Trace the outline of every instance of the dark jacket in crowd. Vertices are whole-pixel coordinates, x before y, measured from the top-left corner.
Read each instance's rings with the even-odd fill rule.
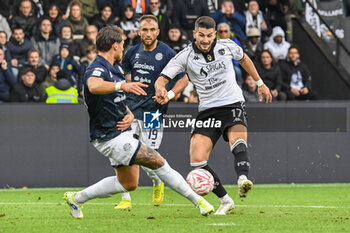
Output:
[[[42,59],[44,60],[47,65],[51,65],[53,57],[59,53],[60,41],[55,35],[51,34],[50,35],[48,39],[45,38],[40,34],[36,35],[31,38],[31,42],[33,46],[33,48],[39,51]]]
[[[25,34],[26,39],[30,39],[30,37],[36,34],[37,30],[37,26],[38,20],[36,16],[32,14],[28,17],[25,17],[20,11],[19,14],[14,16],[11,21],[11,27],[12,29],[18,26],[22,28]]]
[[[106,21],[103,20],[101,16],[101,14],[98,14],[93,17],[92,22],[91,24],[96,26],[98,30],[99,30],[107,25],[115,25],[116,23],[115,19],[112,14],[111,17]]]
[[[191,42],[187,40],[183,40],[180,36],[180,39],[177,41],[172,41],[168,39],[167,39],[165,43],[177,53],[184,49],[184,48]]]
[[[16,84],[17,80],[17,79],[12,72],[10,64],[8,62],[8,66],[7,70],[3,70],[1,66],[0,67],[0,102],[3,101],[7,102],[8,101],[9,101],[10,94],[10,90],[12,87],[12,86]]]
[[[23,65],[27,60],[28,51],[32,49],[32,45],[30,41],[26,39],[25,39],[20,43],[18,43],[12,36],[10,40],[7,44],[7,47],[9,51],[12,60],[13,59],[17,59],[19,64],[19,65]]]
[[[309,70],[306,65],[300,62],[295,66],[294,66],[293,62],[288,59],[284,60],[280,60],[279,63],[281,71],[283,84],[282,82],[282,90],[289,91],[290,89],[290,85],[292,77],[292,75],[299,73],[301,74],[303,86],[308,88],[310,92],[311,90],[311,75]]]
[[[233,13],[230,17],[226,17],[220,10],[215,12],[214,12],[211,16],[215,21],[217,25],[221,23],[226,23],[231,26],[230,27],[231,31],[234,32],[236,37],[241,41],[246,41],[247,38],[245,34],[245,30],[246,20],[245,16],[237,12]]]
[[[263,49],[263,44],[259,41],[256,47],[255,51],[253,51],[252,47],[250,45],[247,40],[247,42],[242,45],[243,50],[249,57],[252,61],[257,62],[260,56],[260,55],[264,48]]]
[[[157,17],[160,31],[160,33],[157,38],[157,39],[162,41],[165,42],[167,38],[167,33],[169,29],[169,25],[170,25],[168,16],[165,14],[161,13],[160,8],[159,11],[158,15],[154,15]],[[152,12],[150,11],[147,13],[152,14]]]
[[[81,45],[77,42],[71,39],[66,39],[62,38],[60,39],[61,45],[66,43],[69,47],[69,52],[70,56],[76,57],[74,56],[76,56],[80,58],[81,56],[82,58],[82,54],[81,49],[82,51]],[[86,46],[85,49],[87,48]]]
[[[19,78],[23,72],[29,69],[33,70],[36,76],[36,78],[35,83],[38,83],[39,84],[44,81],[46,77],[48,74],[48,72],[44,65],[37,65],[39,66],[35,68],[34,66],[31,66],[28,62],[24,64],[23,67],[20,68],[19,73]]]
[[[24,85],[24,84],[21,80],[20,82],[14,85],[10,95],[10,101],[13,102],[43,102],[45,99],[43,95],[42,91],[39,85],[35,83],[34,83],[32,87],[28,87]]]
[[[70,56],[63,60],[58,54],[57,56],[55,56],[53,60],[53,64],[57,64],[59,65],[61,70],[65,70],[66,71],[68,75],[68,79],[73,87],[77,88],[78,84],[78,81],[80,73],[80,67],[76,61]]]
[[[11,57],[10,51],[9,50],[7,46],[7,44],[3,45],[0,45],[1,49],[4,51],[5,59],[8,63],[10,63],[12,58]]]
[[[82,39],[84,35],[86,30],[86,27],[89,25],[87,20],[86,18],[82,16],[80,20],[78,21],[72,18],[71,17],[66,20],[68,21],[66,21],[69,26],[71,26],[72,29],[73,39],[77,38],[79,40],[81,36]]]
[[[256,63],[256,67],[259,74],[263,81],[270,90],[274,90],[281,91],[282,87],[282,78],[280,68],[277,63],[273,62],[272,61],[271,67],[270,69],[266,69],[260,62],[258,63]]]
[[[209,16],[210,14],[207,3],[205,0],[179,0],[174,4],[173,15],[173,23],[181,25],[181,27],[185,30],[193,30],[196,19],[201,16]]]

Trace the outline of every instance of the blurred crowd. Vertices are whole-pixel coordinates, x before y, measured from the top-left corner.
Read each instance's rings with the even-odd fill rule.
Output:
[[[12,0],[0,0],[0,102],[44,102],[51,103],[68,102],[77,103],[82,94],[82,78],[87,66],[97,57],[96,42],[97,31],[107,25],[117,25],[123,29],[125,34],[125,50],[140,42],[137,32],[140,17],[145,14],[153,14],[158,18],[160,31],[158,40],[163,41],[178,53],[193,40],[192,33],[195,20],[201,16],[210,16],[217,22],[217,37],[221,39],[231,39],[241,46],[255,64],[264,82],[271,90],[274,100],[296,100],[315,99],[316,97],[311,88],[311,75],[305,64],[301,62],[298,47],[291,44],[292,36],[291,18],[304,13],[303,0],[112,0]],[[247,101],[258,101],[257,87],[253,79],[242,69],[237,61],[233,61],[237,82],[242,88]],[[181,95],[176,96],[175,101],[198,102],[198,96],[191,82]]]

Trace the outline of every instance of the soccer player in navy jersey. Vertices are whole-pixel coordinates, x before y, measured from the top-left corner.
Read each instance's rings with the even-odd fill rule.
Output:
[[[115,62],[120,62],[122,58],[124,41],[122,37],[123,31],[119,27],[113,26],[106,26],[99,31],[96,43],[99,54],[97,58],[88,67],[84,76],[84,95],[90,119],[90,138],[93,145],[102,155],[108,157],[116,172],[116,176],[107,177],[96,183],[78,192],[65,192],[64,197],[71,210],[71,215],[75,218],[83,218],[82,208],[82,204],[91,199],[98,198],[108,197],[114,194],[129,191],[136,189],[138,185],[139,169],[139,165],[152,169],[159,178],[168,186],[191,201],[194,205],[199,207],[201,214],[205,216],[209,215],[215,209],[206,200],[194,192],[179,173],[172,169],[163,157],[155,150],[142,144],[136,139],[126,134],[134,118],[133,115],[126,105],[124,101],[126,97],[124,92],[131,92],[137,95],[146,95],[146,92],[142,89],[148,86],[142,82],[134,82],[126,83],[121,67],[114,67]]]
[[[234,208],[234,202],[223,186],[219,178],[213,170],[208,164],[210,154],[218,139],[222,136],[224,140],[228,142],[232,153],[235,159],[234,168],[237,174],[238,193],[240,197],[246,197],[248,192],[254,185],[248,178],[250,167],[250,161],[247,149],[247,122],[243,94],[235,79],[235,74],[232,63],[232,59],[239,61],[240,65],[251,75],[256,82],[258,89],[260,101],[265,97],[266,103],[271,102],[271,96],[269,88],[264,84],[250,59],[236,43],[229,39],[216,39],[215,22],[211,17],[203,16],[196,20],[193,33],[195,40],[194,42],[175,56],[162,71],[160,77],[155,84],[156,92],[156,100],[163,102],[167,97],[166,83],[181,72],[186,72],[189,78],[193,83],[198,93],[199,99],[199,113],[196,119],[196,123],[213,119],[220,123],[212,127],[202,127],[203,124],[196,124],[192,132],[190,147],[190,159],[192,168],[202,168],[210,172],[214,178],[214,186],[213,193],[219,198],[221,203],[215,215],[225,215]]]
[[[123,57],[122,66],[124,73],[130,73],[130,80],[134,82],[142,81],[149,86],[145,90],[148,95],[138,95],[131,93],[127,93],[125,102],[134,115],[135,118],[131,126],[132,130],[129,131],[130,135],[138,137],[141,142],[155,150],[159,150],[163,135],[163,127],[157,128],[144,128],[144,112],[159,112],[159,114],[166,114],[167,105],[161,105],[152,99],[155,94],[154,85],[164,67],[165,67],[172,57],[176,55],[175,51],[162,42],[156,39],[160,32],[158,25],[158,19],[152,15],[145,15],[140,18],[140,26],[138,32],[142,42],[130,48]],[[164,196],[164,184],[152,170],[145,167],[141,166],[153,181],[153,193],[152,202],[154,206],[158,206],[162,203]],[[179,73],[168,85],[169,94],[168,99],[172,98],[186,87],[188,83],[188,79],[185,73]],[[127,192],[122,194],[122,201],[114,208],[119,209],[131,209],[131,195]]]

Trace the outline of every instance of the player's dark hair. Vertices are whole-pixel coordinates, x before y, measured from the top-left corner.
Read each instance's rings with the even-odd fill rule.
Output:
[[[109,51],[115,42],[120,43],[123,41],[123,30],[116,26],[108,25],[104,27],[98,32],[98,33],[96,41],[96,46],[98,51],[105,52]]]
[[[145,14],[147,15],[143,15],[140,19],[140,25],[142,21],[149,20],[154,20],[158,25],[158,20],[156,16],[149,14]]]
[[[195,25],[195,30],[197,30],[199,28],[211,29],[212,27],[215,31],[216,25],[215,21],[210,17],[208,16],[203,16],[201,17],[200,17],[196,20]]]

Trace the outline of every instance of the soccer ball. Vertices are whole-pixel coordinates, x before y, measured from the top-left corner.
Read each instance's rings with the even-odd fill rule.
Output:
[[[186,180],[187,182],[194,191],[198,194],[202,196],[206,195],[212,191],[214,187],[214,179],[211,173],[204,169],[202,169],[198,168],[200,169],[195,169],[190,172],[187,176]]]

